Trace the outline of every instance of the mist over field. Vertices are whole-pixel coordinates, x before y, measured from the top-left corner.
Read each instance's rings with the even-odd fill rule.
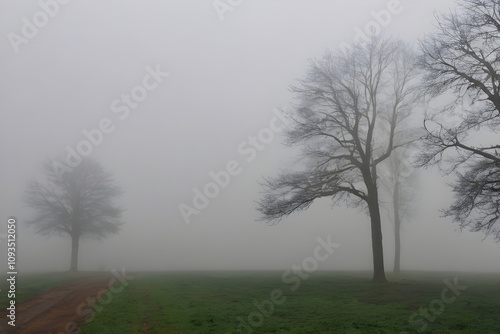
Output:
[[[297,102],[288,88],[306,73],[310,59],[322,58],[327,49],[346,48],[373,30],[414,43],[435,27],[435,11],[444,12],[455,9],[455,1],[366,0],[346,1],[253,0],[236,2],[231,8],[217,7],[210,1],[72,1],[47,9],[52,15],[38,27],[25,26],[43,9],[40,4],[45,2],[5,0],[0,3],[0,107],[1,215],[0,233],[5,237],[7,217],[17,217],[17,265],[20,273],[39,271],[67,271],[70,263],[71,239],[63,236],[41,236],[24,223],[34,216],[34,211],[22,202],[29,181],[40,179],[42,162],[59,158],[77,164],[83,152],[100,163],[124,192],[116,203],[125,210],[121,232],[102,241],[80,240],[78,269],[84,271],[122,269],[130,271],[235,270],[286,270],[313,255],[319,237],[340,244],[332,256],[319,264],[319,269],[342,271],[371,270],[373,266],[369,216],[359,209],[333,205],[329,199],[320,199],[307,210],[293,214],[272,225],[262,222],[256,208],[262,192],[262,181],[293,165],[298,151],[283,144],[282,128],[287,125],[286,113]],[[500,272],[500,246],[482,233],[462,231],[440,212],[454,201],[450,186],[456,175],[444,175],[435,167],[420,170],[413,218],[402,224],[401,270]],[[393,225],[383,209],[382,214],[384,257],[387,271],[391,271],[394,257]],[[416,109],[415,122],[421,122],[425,105]],[[1,249],[0,267],[5,269],[7,258]]]

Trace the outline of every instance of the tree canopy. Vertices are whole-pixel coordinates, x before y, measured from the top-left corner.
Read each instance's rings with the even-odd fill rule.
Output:
[[[445,212],[445,216],[451,216],[462,228],[467,227],[474,231],[482,231],[493,236],[500,241],[500,148],[498,133],[500,128],[500,0],[461,0],[459,4],[459,10],[449,14],[438,16],[438,29],[421,41],[422,55],[419,62],[420,66],[425,72],[422,89],[431,98],[451,96],[452,101],[429,112],[425,122],[426,135],[424,137],[425,148],[420,157],[420,165],[428,165],[437,164],[447,172],[457,171],[457,180],[452,187],[455,197],[454,203]]]
[[[123,210],[114,204],[114,199],[121,194],[120,188],[115,185],[110,175],[96,161],[86,159],[70,172],[61,174],[55,170],[50,162],[46,162],[42,168],[45,179],[37,181],[32,181],[29,185],[25,195],[25,203],[36,211],[33,218],[26,223],[33,226],[40,235],[69,235],[72,239],[72,257],[71,270],[77,270],[78,243],[81,238],[87,238],[100,240],[118,232],[122,223],[120,220]]]

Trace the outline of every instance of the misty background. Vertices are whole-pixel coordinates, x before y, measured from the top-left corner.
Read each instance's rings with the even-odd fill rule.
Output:
[[[3,0],[0,4],[0,100],[1,218],[0,233],[6,233],[7,218],[14,215],[18,220],[18,272],[68,270],[70,260],[70,238],[40,236],[23,224],[33,213],[21,200],[29,180],[39,178],[42,161],[65,155],[67,145],[74,149],[84,137],[82,130],[96,129],[103,118],[112,119],[115,128],[89,156],[99,161],[124,191],[119,203],[125,210],[122,232],[103,241],[80,241],[79,270],[111,269],[124,267],[128,270],[225,270],[256,269],[283,270],[311,255],[319,237],[328,237],[342,246],[327,261],[320,264],[321,270],[371,270],[372,264],[369,217],[359,210],[333,206],[329,200],[318,200],[309,210],[291,216],[272,226],[257,221],[256,202],[261,196],[263,177],[274,176],[293,162],[294,151],[284,146],[279,132],[250,162],[237,148],[270,124],[276,108],[290,109],[294,99],[287,87],[305,74],[309,59],[322,57],[327,48],[333,49],[352,42],[359,30],[376,21],[373,13],[388,9],[388,3],[399,3],[400,13],[391,17],[383,33],[414,42],[434,27],[434,13],[453,9],[453,1],[393,1],[247,0],[219,16],[212,1],[191,0],[145,1],[72,1],[60,6],[59,11],[16,53],[7,37],[10,32],[20,35],[24,16],[30,20],[41,9],[38,1]],[[453,179],[441,175],[436,169],[423,169],[420,173],[415,219],[402,223],[402,270],[500,271],[500,247],[481,233],[462,232],[439,212],[452,202],[451,190],[445,184]],[[192,206],[193,188],[202,189],[211,179],[208,173],[221,171],[234,159],[242,169],[208,206],[186,224],[179,210],[181,202]],[[113,102],[143,82],[148,67],[170,73],[123,121],[112,109]],[[387,272],[392,270],[394,247],[392,223],[383,214],[385,264]],[[1,256],[0,265],[5,268],[6,256]]]

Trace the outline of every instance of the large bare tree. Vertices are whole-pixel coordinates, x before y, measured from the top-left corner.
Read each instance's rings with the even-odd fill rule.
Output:
[[[345,52],[327,52],[321,60],[312,61],[307,74],[292,90],[298,98],[298,104],[290,116],[292,125],[285,131],[286,144],[299,146],[302,150],[300,168],[283,172],[279,177],[264,180],[265,193],[258,206],[264,221],[275,222],[295,211],[307,209],[316,198],[330,197],[334,203],[344,202],[349,206],[365,208],[370,216],[374,274],[373,282],[386,282],[384,264],[380,210],[377,180],[377,167],[388,158],[397,146],[393,140],[399,130],[398,125],[409,114],[418,98],[413,86],[416,76],[413,65],[414,57],[410,47],[402,42],[378,37],[364,44],[357,45]]]
[[[456,200],[445,212],[445,216],[451,216],[460,227],[491,234],[500,242],[500,142],[498,134],[500,127],[500,0],[465,0],[459,2],[458,11],[437,17],[438,29],[421,41],[422,54],[420,64],[426,72],[422,86],[430,98],[451,96],[452,101],[430,112],[425,122],[427,133],[425,137],[425,149],[420,158],[421,165],[438,164],[442,170],[448,173],[456,170],[457,180],[452,187]]]
[[[32,181],[29,185],[25,195],[25,202],[36,211],[36,215],[26,223],[36,228],[36,232],[45,235],[55,234],[60,235],[67,235],[71,237],[71,260],[70,271],[76,271],[78,264],[79,241],[83,238],[102,239],[112,234],[118,233],[121,223],[120,219],[123,211],[113,203],[114,198],[121,194],[121,190],[115,185],[110,175],[94,160],[86,159],[70,171],[63,174],[59,173],[50,162],[46,162],[42,168],[44,180],[38,181]]]

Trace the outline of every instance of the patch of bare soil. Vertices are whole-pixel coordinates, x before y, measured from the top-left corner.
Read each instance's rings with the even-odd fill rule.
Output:
[[[6,309],[2,308],[0,315],[0,333],[33,334],[67,334],[68,324],[74,323],[81,324],[85,318],[77,313],[77,307],[82,303],[87,303],[87,298],[95,298],[100,290],[107,288],[110,280],[109,276],[102,275],[59,286],[48,290],[41,293],[16,306],[16,326],[14,327],[7,324],[8,321]]]

